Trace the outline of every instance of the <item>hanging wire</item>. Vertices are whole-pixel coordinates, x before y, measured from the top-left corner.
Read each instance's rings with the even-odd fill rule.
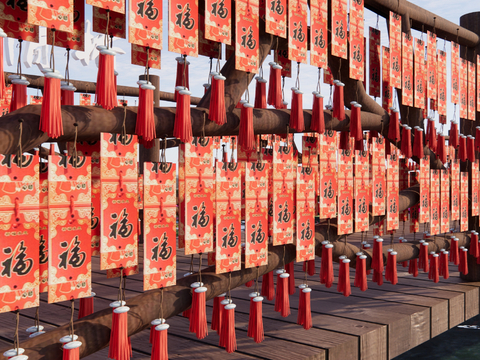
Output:
[[[109,47],[108,38],[108,34],[110,22],[110,10],[108,9],[106,9],[107,22],[105,30],[104,39],[104,46]]]
[[[71,313],[70,324],[71,340],[74,341],[74,299],[72,299],[71,302]]]
[[[377,14],[376,28],[378,31],[379,25],[379,15]]]
[[[17,63],[17,74],[21,76],[22,74],[22,65],[21,61],[22,49],[22,44],[23,40],[21,39],[18,40],[19,53]]]
[[[202,284],[202,275],[201,271],[202,263],[202,253],[199,253],[199,268],[198,275],[199,283]]]
[[[55,35],[55,29],[52,28],[51,30],[52,34],[52,43],[50,55],[50,67],[54,72],[55,70],[55,62],[54,53]]]
[[[72,125],[74,125],[75,131],[74,145],[73,160],[73,164],[74,168],[77,168],[77,160],[78,156],[77,149],[77,145],[78,129],[78,125],[76,122]]]
[[[192,274],[194,273],[193,262],[194,258],[194,254],[191,255],[190,266],[190,273]]]
[[[66,59],[67,57],[66,61],[65,76],[65,80],[68,86],[69,84],[69,66],[70,54],[70,50],[71,49],[67,48]]]
[[[231,270],[229,273],[229,278],[228,293],[229,302],[231,303],[232,299],[231,301]]]
[[[16,317],[16,322],[14,338],[14,348],[17,352],[17,355],[19,355],[20,342],[19,339],[19,325],[20,315],[19,310],[17,310],[15,311]]]
[[[144,74],[146,78],[147,82],[149,82],[149,68],[150,52],[148,45],[146,49],[147,51],[147,58],[145,68]]]
[[[183,70],[182,81],[182,85],[185,89],[186,87],[186,76],[187,60],[187,55],[183,55],[184,64],[183,65]]]
[[[258,288],[259,272],[259,268],[257,265],[256,269],[256,273],[255,288],[255,293],[258,294],[259,294]]]
[[[160,298],[161,296],[160,303],[160,314],[159,318],[162,319],[164,319],[163,303],[164,297],[164,289],[162,286],[161,291]]]
[[[123,104],[124,110],[124,114],[122,126],[121,139],[120,138],[122,145],[126,145],[126,136],[127,138],[126,129],[126,121],[127,105],[125,101]]]
[[[123,299],[122,298],[123,293],[122,289],[123,279],[123,272],[124,268],[122,267],[120,268],[121,272],[120,275],[120,279],[119,284],[117,297],[118,301],[122,304]]]
[[[219,46],[219,50],[217,60],[216,67],[216,71],[219,75],[220,73],[220,63],[222,51],[222,45],[220,42]]]
[[[213,59],[214,58],[210,57],[209,62],[209,70],[207,83],[210,85],[211,83],[211,74],[213,67]]]
[[[316,89],[319,94],[321,94],[321,67],[318,67],[318,76],[317,85]]]
[[[245,93],[245,99],[247,102],[248,104],[250,101],[249,88],[248,84],[249,86],[249,80],[250,72],[248,72],[246,73],[247,77],[247,81],[246,83],[247,85]]]
[[[23,153],[22,144],[23,126],[23,121],[25,121],[21,118],[18,120],[19,124],[19,132],[18,149],[17,164],[21,169],[22,167],[22,159]]]
[[[300,90],[300,62],[297,62],[297,75],[295,83],[295,87],[299,90]]]

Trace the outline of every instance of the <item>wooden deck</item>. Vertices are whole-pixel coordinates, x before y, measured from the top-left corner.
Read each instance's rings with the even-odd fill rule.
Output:
[[[263,310],[265,333],[265,341],[258,345],[247,335],[250,289],[244,286],[231,291],[236,305],[236,330],[238,349],[234,354],[228,354],[218,346],[219,339],[215,331],[210,331],[208,336],[201,341],[188,331],[188,320],[179,315],[167,320],[170,325],[168,338],[170,358],[229,359],[249,359],[254,358],[275,359],[376,360],[391,359],[463,322],[479,313],[479,295],[480,283],[463,283],[455,266],[450,266],[450,278],[435,284],[423,272],[415,279],[399,263],[398,268],[399,283],[394,286],[386,281],[381,287],[369,281],[369,289],[363,292],[352,286],[352,295],[347,298],[336,292],[336,283],[329,290],[319,283],[318,273],[320,261],[316,261],[316,275],[308,278],[308,284],[313,290],[311,297],[313,328],[307,331],[296,324],[298,301],[298,291],[290,297],[291,315],[285,319],[274,311],[274,302],[264,301]],[[93,258],[93,289],[96,293],[95,310],[106,308],[111,301],[116,300],[118,287],[118,279],[106,279],[105,273],[99,270],[99,258]],[[65,324],[70,316],[69,303],[47,304],[45,294],[41,294],[40,320],[47,330]],[[13,314],[0,314],[0,347],[10,346],[13,342],[15,319]],[[150,359],[149,333],[147,330],[132,337],[133,359]],[[126,295],[127,299],[143,292],[142,274],[128,277]],[[34,325],[35,308],[21,311],[21,330]],[[178,275],[182,276],[190,268],[190,257],[178,254]],[[304,277],[300,263],[294,267],[297,286],[302,283]],[[91,360],[107,359],[108,349],[104,349],[85,359]],[[212,301],[207,302],[207,318],[211,319]],[[23,330],[19,333],[21,342],[27,336]],[[353,284],[354,270],[350,269]]]

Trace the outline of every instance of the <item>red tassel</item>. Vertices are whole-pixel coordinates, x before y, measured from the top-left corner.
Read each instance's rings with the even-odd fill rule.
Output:
[[[451,238],[450,245],[450,259],[449,259],[454,265],[458,265],[460,260],[459,257],[459,252],[458,243],[459,239],[455,237],[452,236]]]
[[[335,118],[339,121],[343,121],[345,119],[344,98],[344,84],[338,80],[335,80],[334,83],[335,91],[334,89],[333,100],[333,118]]]
[[[61,105],[74,105],[74,93],[77,89],[70,83],[62,81],[61,84]]]
[[[415,156],[421,159],[424,157],[423,135],[423,130],[419,127],[417,126],[414,128],[415,132],[414,137],[413,156]]]
[[[80,298],[79,311],[78,315],[78,319],[80,319],[93,313],[94,311],[94,298],[96,294],[93,292],[91,292],[91,296],[83,298]]]
[[[248,336],[253,338],[256,343],[261,343],[264,339],[264,331],[262,313],[262,305],[263,297],[259,296],[254,296],[256,297],[251,298],[250,307],[249,321],[248,332]]]
[[[400,237],[399,240],[400,243],[407,243],[408,241],[402,237]],[[408,261],[404,261],[403,263],[402,261],[402,265],[405,269],[408,265]]]
[[[241,110],[241,114],[238,139],[238,144],[241,149],[246,152],[253,152],[256,148],[256,144],[253,126],[253,105],[245,102]]]
[[[366,263],[366,259],[367,257],[360,252],[358,253],[357,253],[355,278],[354,282],[354,286],[360,288],[361,291],[366,291],[368,287],[367,282]]]
[[[350,150],[350,139],[349,132],[347,131],[342,131],[341,130],[340,135],[339,149],[346,150]]]
[[[373,252],[372,257],[372,264],[371,266],[374,270],[373,277],[373,281],[377,282],[378,286],[383,284],[383,273],[384,269],[383,252],[383,239],[377,237],[374,242]]]
[[[468,249],[467,249],[462,246],[462,247],[459,248],[459,266],[458,268],[459,272],[465,275],[469,274],[468,273],[468,269],[467,256]]]
[[[250,301],[249,318],[248,328],[247,335],[248,337],[252,337],[253,338],[254,331],[253,326],[254,320],[255,322],[254,304],[253,299],[258,296],[259,296],[259,293],[255,292],[253,292],[249,294]]]
[[[222,325],[222,329],[220,337],[220,341],[219,345],[225,348],[228,354],[234,352],[237,348],[235,329],[235,312],[236,304],[230,303],[225,306],[223,314]]]
[[[267,101],[268,105],[274,106],[276,109],[282,108],[282,88],[281,73],[282,67],[274,62],[270,62],[269,65],[270,65],[269,88]]]
[[[480,150],[480,126],[478,126],[476,127],[475,140],[475,149],[478,153]]]
[[[276,292],[275,305],[274,309],[276,312],[280,312],[282,317],[286,317],[290,315],[290,309],[288,289],[288,282],[289,274],[281,270],[277,270],[277,283]]]
[[[8,36],[7,35],[3,30],[4,29],[0,29],[0,99],[3,99],[5,95],[5,87],[4,66],[4,58],[3,53],[4,47],[4,43],[3,39]]]
[[[427,128],[427,142],[430,149],[435,153],[436,153],[437,147],[437,138],[435,124],[435,120],[430,118],[428,119]]]
[[[141,80],[136,83],[140,85],[139,92],[139,101],[137,114],[136,127],[135,133],[139,136],[146,142],[152,142],[156,137],[156,133],[154,115],[154,103],[153,94],[155,87],[151,83]]]
[[[176,57],[177,64],[176,75],[175,89],[174,100],[177,101],[177,92],[183,89],[178,89],[178,87],[183,87],[188,89],[190,88],[189,83],[189,66],[190,62],[186,61],[186,67],[184,70],[185,59],[182,57]]]
[[[322,134],[325,132],[325,126],[323,106],[323,96],[318,93],[319,92],[314,91],[313,93],[312,118],[310,126],[310,130],[317,133]]]
[[[315,259],[311,259],[313,260],[308,260],[304,262],[303,261],[303,266],[302,271],[307,273],[309,276],[313,276],[315,273]]]
[[[436,153],[438,157],[442,163],[446,163],[447,161],[447,152],[445,142],[445,137],[442,135],[438,134],[437,139],[437,151]]]
[[[333,256],[332,254],[333,246],[334,245],[322,242],[323,249],[322,250],[321,264],[320,275],[320,282],[326,285],[327,289],[331,287],[333,283]]]
[[[206,94],[209,89],[210,89],[211,85],[207,83],[205,83],[203,84],[204,90],[204,95]]]
[[[73,341],[67,343],[63,345],[63,360],[79,360],[80,358],[80,354],[79,350],[82,343],[78,341]],[[11,358],[15,360],[16,357]],[[28,357],[24,358],[28,360]],[[17,360],[20,360],[20,356],[19,359]]]
[[[193,137],[191,120],[190,105],[190,100],[191,92],[187,89],[178,87],[177,102],[175,117],[174,131],[173,135],[177,138],[182,142],[186,143],[191,142]]]
[[[60,83],[62,76],[57,72],[51,71],[45,73],[43,97],[39,129],[48,134],[49,137],[56,138],[63,135],[63,127],[61,113],[61,87]]]
[[[473,136],[469,135],[467,137],[467,155],[468,159],[472,162],[475,162],[475,146],[474,141],[475,143],[475,139]]]
[[[266,109],[267,107],[266,90],[266,86],[267,80],[259,76],[257,76],[256,79],[256,87],[255,98],[254,107],[257,108],[262,109]]]
[[[448,259],[448,252],[442,249],[444,251],[441,251],[439,259],[439,275],[443,277],[444,279],[448,279],[449,278]]]
[[[399,116],[399,112],[398,110],[394,108],[390,108],[391,112],[389,126],[388,133],[388,137],[390,141],[395,143],[399,141],[400,139],[400,127]]]
[[[418,275],[418,265],[417,258],[413,259],[412,258],[409,262],[409,268],[408,273],[413,275],[415,277],[419,276]]]
[[[341,289],[341,291],[345,297],[346,297],[350,296],[351,292],[350,279],[350,270],[349,266],[350,260],[348,259],[342,259],[340,263],[339,281],[337,282],[342,284]]]
[[[114,57],[117,53],[111,49],[108,49],[104,46],[97,46],[97,48],[100,52],[99,58],[96,88],[95,89],[96,101],[95,99],[96,104],[102,106],[105,110],[110,110],[117,106],[117,101],[116,82],[114,72]]]
[[[297,325],[303,325],[304,329],[309,330],[312,326],[310,293],[312,289],[306,285],[303,284],[299,286],[300,292],[300,296],[298,308]]]
[[[299,325],[303,325],[304,318],[305,304],[305,295],[302,290],[306,288],[309,285],[304,284],[300,284],[302,285],[299,285],[299,300],[298,305],[297,320],[297,324]]]
[[[226,77],[220,74],[212,73],[211,97],[209,111],[209,119],[219,125],[222,125],[226,123],[225,93],[225,83]]]
[[[109,348],[109,357],[118,360],[126,360],[131,358],[132,354],[131,344],[128,335],[128,315],[129,307],[125,306],[115,308],[113,312],[116,316],[113,317],[112,326],[112,334],[114,340],[112,346],[112,339],[110,343],[110,348],[114,347],[114,356],[111,356]]]
[[[195,307],[199,304],[198,303],[197,299],[198,293],[195,292],[196,289],[203,285],[198,282],[195,282],[190,285],[192,293],[192,302],[189,315],[189,332],[196,332],[198,319],[198,311]]]
[[[385,275],[386,280],[390,281],[392,285],[396,285],[398,282],[397,271],[397,267],[396,258],[397,252],[389,250],[387,263],[386,276]]]
[[[275,289],[274,288],[273,271],[272,271],[263,275],[262,279],[262,283],[261,296],[265,297],[268,301],[272,301],[274,298]]]
[[[225,300],[226,292],[215,297],[214,300],[212,313],[211,330],[217,331],[217,335],[219,333],[220,329],[219,324],[221,320],[220,311],[221,313],[221,301]]]
[[[404,126],[403,129],[402,136],[401,151],[407,159],[412,157],[413,154],[411,140],[411,127],[408,126]]]
[[[246,281],[245,286],[250,288],[251,287],[253,286],[254,282],[253,280],[247,282]]]
[[[369,244],[365,241],[364,244],[362,242],[362,249],[370,250],[371,245]],[[366,275],[370,275],[371,271],[370,269],[366,271]]]
[[[151,321],[151,326],[150,330],[149,343],[152,344],[154,343],[155,335],[155,330],[156,326],[160,325],[165,323],[165,319],[157,318],[159,319],[153,319],[155,320]]]
[[[116,359],[117,351],[117,344],[118,322],[118,314],[113,311],[112,316],[112,324],[110,337],[109,354],[110,355],[108,355],[110,359]],[[123,306],[126,304],[124,301],[120,302],[121,301],[116,301],[109,304],[109,306],[115,310],[115,309]]]
[[[428,271],[428,243],[423,241],[424,242],[420,241],[420,245],[419,260],[418,267],[424,271],[426,274]]]
[[[151,356],[151,360],[168,360],[168,331],[169,325],[164,323],[163,324],[157,325],[154,330],[154,337]]]
[[[294,268],[294,263],[293,261],[285,265],[285,269],[288,274],[289,274],[288,289],[289,295],[293,295],[295,292],[295,287]]]
[[[438,283],[439,281],[439,274],[438,261],[439,255],[437,254],[433,254],[430,261],[429,278],[430,279],[434,281],[434,283]]]
[[[361,123],[361,105],[356,102],[357,101],[353,101],[349,104],[351,104],[350,128],[350,137],[354,138],[356,142],[357,141],[363,141],[363,133]]]
[[[472,230],[471,235],[469,250],[469,254],[476,258],[478,258],[480,254],[479,255],[479,250],[478,233],[473,231]]]
[[[345,280],[344,271],[345,269],[343,265],[343,260],[347,258],[346,257],[345,255],[341,255],[340,257],[339,255],[339,271],[337,287],[337,291],[340,292],[344,292],[345,284]]]
[[[288,103],[289,102],[283,101],[282,101],[279,107],[276,108],[279,109],[287,109]]]
[[[451,125],[451,127],[449,133],[449,145],[455,148],[457,148],[459,145],[459,141],[458,137],[459,135],[458,130],[458,126],[457,122],[452,120]]]
[[[198,339],[204,339],[208,334],[208,329],[206,317],[206,294],[207,288],[202,286],[201,287],[202,283],[195,283],[191,285],[194,289],[192,296],[192,306],[190,319],[190,323],[189,332],[195,332]],[[199,285],[196,287],[192,286],[194,285]]]
[[[461,161],[466,161],[467,159],[467,143],[466,136],[462,134],[461,133],[459,140],[459,157]]]
[[[20,78],[11,78],[17,75],[14,75],[9,77],[12,83],[12,95],[10,105],[10,112],[12,112],[23,107],[27,105],[27,87],[30,83],[23,76]]]
[[[188,309],[184,311],[183,310],[182,316],[188,318],[190,318],[191,310],[191,308]],[[183,277],[186,277],[192,275],[192,273],[190,272],[188,272],[184,274]]]
[[[296,88],[292,86],[292,104],[291,108],[290,117],[289,127],[299,132],[303,132],[304,130],[303,102],[303,92]]]

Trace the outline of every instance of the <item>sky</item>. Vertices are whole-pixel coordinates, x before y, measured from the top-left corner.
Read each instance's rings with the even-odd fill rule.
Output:
[[[150,74],[160,75],[160,91],[173,92],[174,88],[176,71],[176,63],[175,58],[180,55],[167,51],[168,45],[168,24],[167,20],[168,12],[168,2],[163,0],[163,14],[164,22],[163,37],[164,51],[162,49],[161,70],[151,69]],[[475,1],[463,0],[450,1],[442,0],[437,1],[425,0],[416,0],[415,4],[437,14],[439,16],[458,24],[460,17],[464,14],[479,10]],[[114,39],[114,45],[119,51],[125,53],[116,56],[116,69],[119,73],[117,80],[118,85],[137,86],[138,76],[144,74],[144,67],[131,65],[130,58],[130,45],[126,39]],[[191,62],[190,73],[190,89],[194,96],[202,97],[203,93],[203,84],[207,82],[209,71],[209,59],[201,56],[197,58],[187,58]],[[303,107],[307,109],[312,107],[312,98],[309,94],[316,89],[318,73],[317,68],[309,65],[301,65],[300,79],[301,89],[305,94]],[[90,61],[87,67],[82,65],[81,61],[70,58],[70,78],[76,80],[90,81],[95,82],[97,72],[96,65]],[[5,71],[16,72],[15,66],[18,53],[15,41],[5,42],[5,50],[13,53],[11,66],[5,66]],[[66,51],[62,48],[55,48],[55,67],[63,73],[66,62]],[[447,120],[453,119],[454,106],[450,102],[450,67],[447,66]],[[377,21],[377,14],[365,9],[365,31],[364,35],[368,37],[368,27],[376,27]],[[381,46],[388,46],[388,35],[385,18],[378,17],[378,28],[381,32]],[[437,49],[447,49],[447,64],[450,64],[450,43],[439,39],[437,43]],[[23,74],[41,75],[40,71],[35,65],[29,68],[23,67]],[[176,150],[170,148],[167,154],[167,161],[177,161],[177,156]],[[264,77],[268,80],[269,72],[268,62],[273,61],[271,54],[264,62]],[[91,23],[92,7],[86,4],[86,19]],[[295,78],[286,80],[285,89],[289,89],[294,86]],[[249,88],[252,104],[255,91],[255,82],[252,82]],[[322,92],[326,97],[329,93],[329,85],[322,84]],[[41,42],[46,40],[45,28],[41,28]],[[38,90],[29,89],[29,95],[41,95]],[[136,98],[127,98],[129,105],[136,105]],[[416,38],[420,38],[422,33],[412,30],[412,35]],[[285,91],[286,100],[290,103],[291,91]],[[160,106],[173,106],[173,103],[161,101]],[[301,144],[300,135],[296,135],[297,146]],[[296,74],[296,64],[292,64],[292,74]],[[44,47],[44,56],[48,54],[51,50]],[[442,132],[448,132],[447,126]],[[75,98],[78,104],[78,93]],[[221,66],[226,62],[222,59]],[[441,131],[440,124],[436,127]],[[29,45],[35,47],[35,43]],[[368,64],[368,56],[365,63]],[[456,115],[458,120],[458,108]],[[425,40],[426,35],[422,35]]]

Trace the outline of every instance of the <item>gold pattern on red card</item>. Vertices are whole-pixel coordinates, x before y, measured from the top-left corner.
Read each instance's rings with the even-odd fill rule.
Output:
[[[25,41],[33,42],[38,43],[39,41],[39,26],[35,25],[2,19],[0,17],[0,28],[2,28],[7,35],[7,37]]]
[[[37,0],[28,0],[28,23],[67,32],[73,32],[73,27],[74,9],[73,0],[59,0],[53,1]],[[14,1],[16,0],[12,0],[10,2]]]
[[[288,59],[288,50],[278,50],[277,52],[278,56],[277,57],[277,61],[280,66],[282,66],[281,72],[281,76],[283,77],[287,77],[291,78],[292,77],[291,68],[292,61]]]
[[[100,218],[101,230],[100,250],[101,260],[100,266],[102,270],[132,267],[137,265],[137,228],[138,224],[137,197],[138,184],[137,175],[137,136],[128,135],[101,133],[100,167],[101,191],[101,214]]]
[[[258,161],[258,157],[257,152],[249,152],[247,153],[245,152],[239,148],[238,150],[237,148],[237,162],[246,162],[246,163]],[[243,191],[242,192],[241,216],[242,220],[245,220],[245,166],[240,169],[241,173],[241,182]],[[214,143],[214,149],[215,147],[215,141]]]
[[[430,162],[429,156],[426,156],[420,160],[420,172],[419,176],[420,182],[420,198],[419,221],[420,223],[424,223],[429,222],[430,216],[429,206],[430,202],[430,165],[429,160]]]
[[[479,214],[479,201],[478,197],[479,187],[478,181],[479,183],[479,164],[477,159],[474,163],[471,163],[471,172],[470,176],[471,188],[471,216],[478,216]]]
[[[318,162],[319,146],[319,137],[315,136],[308,136],[304,135],[302,138],[302,166],[307,167],[313,167],[318,168],[319,160]]]
[[[399,163],[397,155],[394,154],[387,156],[387,161],[388,165],[387,170],[387,203],[386,207],[387,221],[387,231],[395,230],[399,228]]]
[[[437,80],[438,86],[437,93],[438,107],[438,111],[439,115],[446,115],[447,109],[446,99],[447,97],[447,73],[446,56],[446,52],[440,50],[437,54]]]
[[[0,19],[3,19],[15,22],[28,23],[28,4],[26,0],[9,0],[0,2]]]
[[[468,91],[467,68],[467,61],[464,59],[460,59],[459,85],[460,105],[460,118],[467,119],[468,117],[468,108],[467,104],[468,100]]]
[[[390,64],[390,49],[386,47],[382,46],[382,108],[389,112],[390,107],[392,107],[393,102],[392,89],[393,91],[392,84],[390,78],[390,71],[391,73]]]
[[[424,86],[426,75],[426,71],[424,63],[425,54],[425,50],[424,41],[419,39],[415,39],[414,68],[415,87],[414,88],[414,106],[421,109],[425,108],[425,90]]]
[[[112,11],[108,12],[103,8],[93,6],[93,31],[104,34],[106,33],[108,23],[108,35],[120,38],[126,38],[126,16],[124,13],[114,12]]]
[[[437,97],[437,87],[436,66],[437,68],[436,59],[436,34],[429,31],[427,31],[427,97],[435,100]]]
[[[476,60],[476,68],[477,74],[476,78],[477,82],[476,83],[476,106],[480,111],[480,55],[477,55]]]
[[[467,93],[468,91],[468,120],[475,120],[476,110],[476,103],[475,99],[476,95],[475,82],[476,81],[475,64],[472,62],[467,62],[468,66],[468,75],[467,79],[468,83],[467,88],[468,88]]]
[[[353,233],[353,214],[354,210],[353,197],[354,188],[353,167],[352,152],[349,150],[339,150],[338,179],[338,205],[337,234],[341,235]]]
[[[263,162],[250,162],[246,163],[245,174],[245,264],[245,268],[268,265],[268,185],[270,164]]]
[[[58,28],[55,32],[55,46],[62,47],[72,50],[84,51],[84,44],[85,22],[85,8],[83,0],[73,0],[74,13],[73,20],[73,26],[71,31],[59,31]],[[47,44],[51,45],[52,41],[52,32],[50,28],[47,31]]]
[[[335,80],[333,76],[330,68],[328,66],[325,70],[324,68],[324,75],[323,82],[326,84],[333,86]]]
[[[383,137],[373,137],[372,150],[372,208],[373,216],[385,216],[386,186],[385,150],[385,141]]]
[[[369,198],[370,188],[368,152],[364,151],[357,151],[355,153],[355,180],[354,185],[355,187],[354,191],[355,197],[355,232],[369,231],[369,206],[370,200]]]
[[[2,250],[0,254],[0,262],[2,266],[0,285],[0,313],[40,306],[39,305],[39,161],[38,156],[28,155],[22,155],[20,167],[17,156],[11,155],[0,155],[0,196],[2,200],[0,204],[0,236],[2,240]]]
[[[247,72],[254,73],[258,73],[259,63],[259,5],[258,0],[237,0],[235,3],[236,20],[235,35],[236,39],[235,44],[235,69]]]
[[[203,15],[199,14],[199,28],[198,55],[205,56],[211,58],[218,58],[220,46],[220,43],[214,42],[216,41],[209,40],[205,38],[205,23]],[[231,55],[229,51],[230,45],[226,45],[226,58],[228,59],[234,52],[233,46]]]
[[[39,173],[39,183],[40,187],[39,196],[39,239],[40,243],[39,250],[39,270],[40,274],[39,285],[39,289],[40,293],[48,291],[48,162],[40,162]]]
[[[450,197],[449,199],[450,190],[449,175],[448,170],[440,170],[441,191],[440,208],[440,215],[441,213],[440,222],[440,232],[445,234],[449,232],[449,222],[450,216],[449,218]]]
[[[399,191],[405,190],[409,188],[410,186],[410,180],[408,164],[408,159],[402,157],[399,161]],[[408,208],[403,211],[399,213],[399,221],[404,222],[408,221]]]
[[[349,27],[349,77],[357,80],[364,81],[364,71],[365,73],[364,65],[365,61],[364,28],[364,0],[350,0]]]
[[[319,152],[320,157],[319,164],[319,174],[320,212],[320,219],[330,219],[336,217],[337,209],[337,205],[336,201],[337,195],[337,173],[336,169],[337,163],[337,132],[328,129],[324,134],[319,134],[320,147]]]
[[[430,235],[436,235],[440,233],[440,175],[439,170],[433,169],[432,168],[430,178]]]
[[[460,229],[461,232],[468,231],[468,176],[468,172],[460,172]]]
[[[163,45],[163,0],[144,0],[142,1],[130,1],[129,22],[129,37],[128,39],[130,43],[153,49],[161,50]]]
[[[146,47],[138,45],[132,44],[131,47],[131,63],[134,65],[139,65],[145,67],[147,64],[147,53],[148,55],[148,67],[155,69],[161,69],[161,50],[149,48],[148,52]]]
[[[395,88],[402,89],[401,63],[402,45],[401,19],[400,15],[390,11],[389,22],[390,51],[390,85]]]
[[[91,296],[91,161],[89,157],[82,156],[50,155],[48,159],[48,249],[49,253],[48,260],[48,302],[52,303]]]
[[[213,242],[215,191],[215,177],[213,163],[213,139],[206,137],[203,142],[200,138],[194,138],[191,143],[181,144],[180,147],[183,153],[184,163],[183,175],[184,179],[184,195],[178,199],[183,200],[184,205],[180,202],[182,221],[184,225],[185,251],[186,255],[209,252],[214,251]]]
[[[168,46],[169,51],[178,53],[189,56],[198,57],[198,33],[199,21],[198,0],[169,0],[169,5]]]
[[[205,0],[205,37],[206,39],[230,45],[232,37],[232,9],[231,0]]]
[[[459,44],[455,43],[456,42],[451,41],[451,103],[458,104],[460,100],[459,95],[460,82],[459,75]]]
[[[315,259],[315,183],[317,168],[315,167],[297,167],[296,182],[296,262],[302,262]]]
[[[289,0],[288,7],[288,19],[289,23],[288,38],[288,58],[293,61],[307,64],[307,35],[308,31],[307,20],[307,12],[308,8],[306,0]]]
[[[241,270],[241,170],[245,163],[235,163],[217,162],[216,167],[216,265],[215,269],[217,274]]]
[[[451,221],[459,220],[460,190],[460,159],[453,159],[451,168],[450,172],[451,178],[451,200],[452,198],[451,207]]]
[[[347,59],[347,0],[331,0],[331,23],[332,25],[331,42],[332,49],[331,50],[332,55],[340,58]]]
[[[370,27],[369,28],[369,81],[369,95],[376,97],[381,97],[381,68],[380,49],[381,51],[380,42],[381,34],[380,30]]]
[[[100,254],[100,224],[101,204],[100,191],[101,187],[100,180],[100,141],[94,141],[90,142],[77,142],[76,150],[78,156],[87,156],[91,158],[91,240],[91,255],[95,256]],[[74,150],[73,144],[71,141],[68,146],[69,155],[72,155]]]
[[[30,95],[30,105],[41,105],[42,103],[43,97],[41,96],[34,95]]]
[[[273,207],[272,211],[273,217],[273,246],[293,243],[294,239],[294,210],[295,205],[294,198],[294,175],[296,178],[296,163],[294,167],[293,154],[294,150],[291,142],[283,144],[280,140],[279,136],[275,136],[273,151]]]
[[[320,68],[326,69],[328,66],[328,27],[327,29],[328,21],[328,0],[311,0],[310,3],[310,65]]]
[[[144,254],[143,274],[144,284],[144,291],[172,286],[176,284],[176,174],[176,165],[171,163],[158,163],[144,162],[144,218],[143,222]]]
[[[180,249],[185,248],[185,147],[181,143],[178,147],[178,248]]]
[[[267,5],[269,5],[265,7],[265,31],[270,34],[284,38],[287,38],[287,0],[267,0]]]
[[[413,106],[413,90],[414,86],[413,63],[413,39],[410,34],[402,33],[402,39],[403,43],[402,52],[402,76],[403,80],[402,91],[402,104],[408,106]]]
[[[91,94],[87,94],[82,93],[79,97],[80,101],[80,106],[91,106]]]
[[[125,0],[86,0],[86,4],[91,5],[95,7],[100,8],[114,12],[118,13],[125,14]]]
[[[386,235],[385,234],[385,220],[382,220],[382,221],[375,223],[373,227],[373,235],[382,236]]]

